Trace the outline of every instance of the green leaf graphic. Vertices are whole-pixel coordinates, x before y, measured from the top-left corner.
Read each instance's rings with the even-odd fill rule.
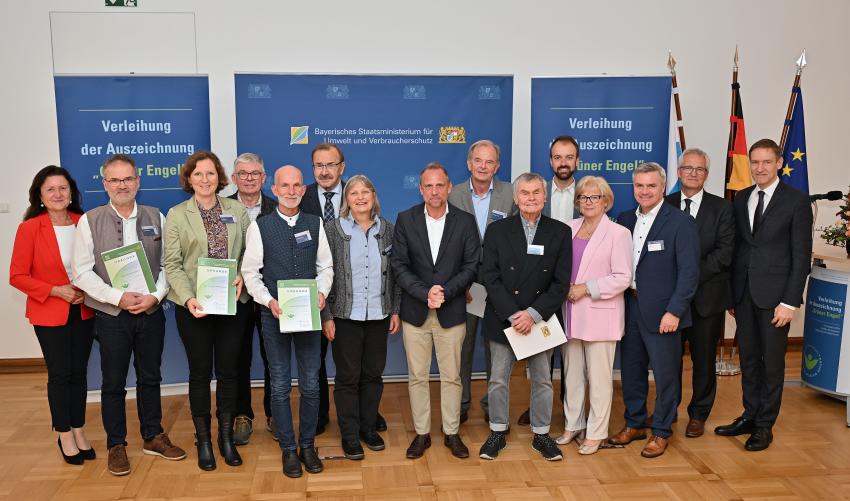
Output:
[[[818,359],[814,358],[811,354],[806,354],[805,359],[805,365],[808,370],[811,370],[815,368],[815,367],[818,363]]]

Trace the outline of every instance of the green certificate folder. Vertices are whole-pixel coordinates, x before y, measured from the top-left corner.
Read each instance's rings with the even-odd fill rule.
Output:
[[[144,294],[154,293],[156,289],[156,284],[147,258],[141,242],[131,244],[100,253],[102,258],[112,287],[125,292],[132,292]]]
[[[237,276],[237,260],[231,259],[199,258],[197,270],[197,289],[196,296],[205,314],[236,315],[236,287],[232,285]]]
[[[299,280],[281,280],[277,281],[278,289],[278,301],[281,311],[280,319],[280,332],[303,332],[321,330],[321,324],[318,303],[317,283],[315,279],[301,279]]]

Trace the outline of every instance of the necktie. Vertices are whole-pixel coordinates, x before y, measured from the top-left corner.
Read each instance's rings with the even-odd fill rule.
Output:
[[[765,192],[759,189],[758,193],[758,202],[755,211],[753,221],[752,233],[755,234],[760,226],[764,208],[764,198]]]
[[[683,209],[686,214],[691,215],[691,206],[692,200],[689,198],[684,198],[685,208]]]
[[[335,215],[333,206],[332,199],[335,193],[333,192],[323,192],[326,199],[323,210],[323,219],[325,224],[334,219]]]

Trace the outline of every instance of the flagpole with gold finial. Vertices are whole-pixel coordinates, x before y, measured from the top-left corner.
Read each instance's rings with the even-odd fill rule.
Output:
[[[677,126],[681,148],[682,148],[683,152],[686,148],[683,119],[682,114],[678,89],[677,79],[676,70],[675,72],[676,61],[672,55],[672,51],[668,51],[668,68],[670,69],[672,81],[672,89],[676,114]]]
[[[737,98],[738,94],[734,90],[738,84],[738,65],[739,59],[738,46],[736,45],[734,58],[732,86],[732,99],[730,117],[735,116],[737,105]],[[733,122],[730,128],[727,151],[731,152],[734,148],[734,143],[736,135],[736,127]],[[732,173],[733,165],[733,157],[727,154],[726,164],[725,179],[727,183]],[[735,191],[725,188],[725,199],[731,200],[734,196]],[[724,182],[724,187],[727,185]]]
[[[805,48],[796,62],[797,68],[786,115],[781,135],[780,148],[784,154],[785,142],[786,144],[790,123],[796,103],[796,99],[798,95],[798,90],[800,85],[801,75],[802,72],[807,63],[806,58]]]

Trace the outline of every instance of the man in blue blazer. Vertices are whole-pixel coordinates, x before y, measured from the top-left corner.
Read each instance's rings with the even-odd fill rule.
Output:
[[[681,329],[691,326],[690,303],[698,286],[700,253],[698,231],[694,219],[664,202],[665,170],[655,162],[640,164],[635,170],[633,178],[634,194],[639,206],[636,210],[621,213],[616,220],[632,232],[634,265],[633,283],[626,293],[626,320],[625,333],[621,343],[621,368],[626,427],[608,440],[613,445],[625,445],[635,440],[646,438],[645,423],[647,417],[648,369],[651,364],[655,382],[656,396],[651,435],[641,453],[643,457],[652,458],[662,455],[667,447],[681,387],[679,372],[682,356]]]

